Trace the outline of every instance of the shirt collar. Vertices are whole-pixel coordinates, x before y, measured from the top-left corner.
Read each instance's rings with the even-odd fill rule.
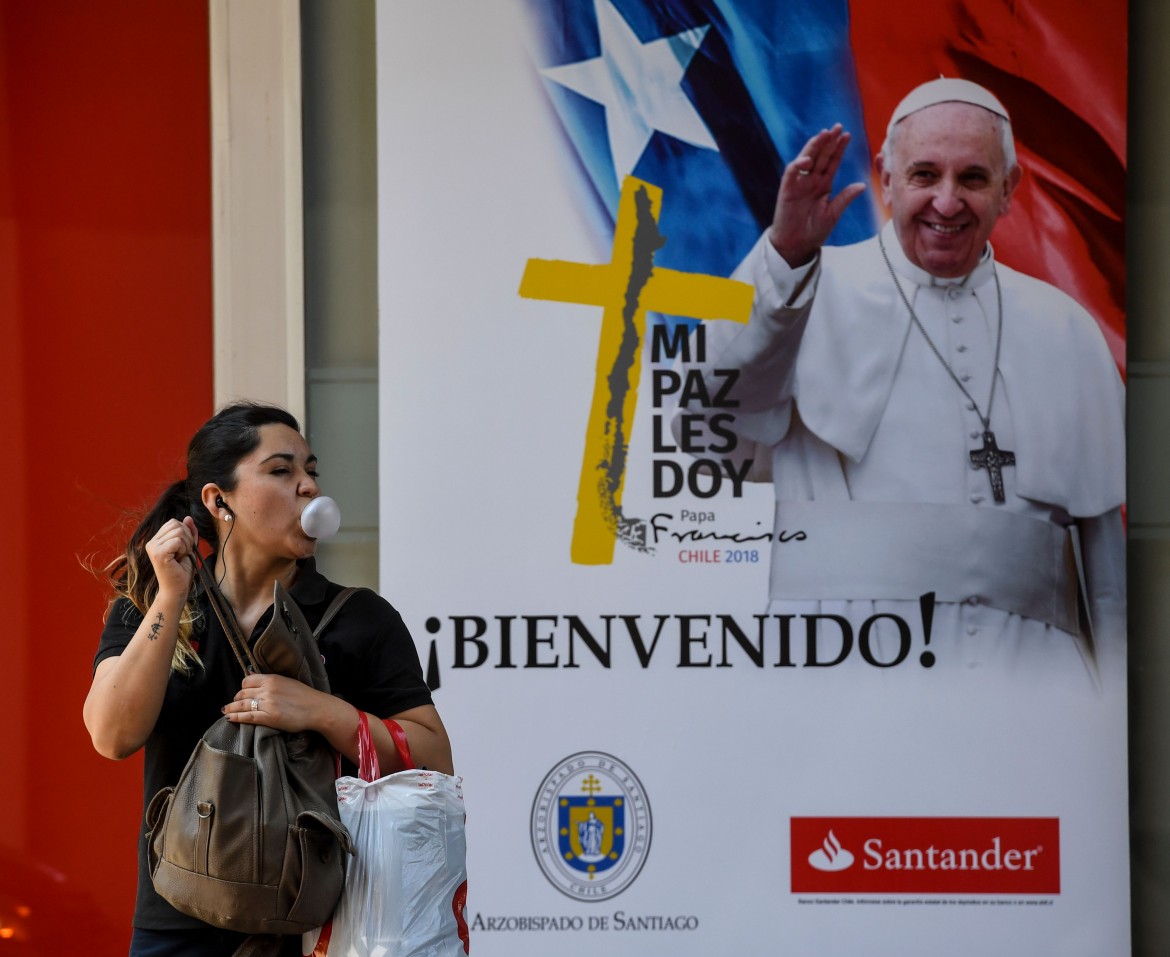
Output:
[[[310,557],[298,562],[299,571],[295,581],[288,591],[290,595],[300,605],[313,605],[318,604],[325,600],[329,581],[316,569],[315,557]]]
[[[950,278],[934,277],[925,270],[914,264],[907,258],[897,237],[893,221],[888,221],[881,231],[881,239],[892,266],[899,275],[920,286],[939,287],[959,286],[974,289],[992,277],[993,273],[994,253],[990,243],[986,245],[978,264],[972,272],[965,276]]]
[[[298,573],[294,582],[287,591],[300,605],[318,604],[325,600],[329,583],[328,579],[316,569],[315,556],[298,561]],[[213,554],[205,561],[214,578],[217,555]],[[195,595],[202,595],[205,590],[202,580],[196,583]]]

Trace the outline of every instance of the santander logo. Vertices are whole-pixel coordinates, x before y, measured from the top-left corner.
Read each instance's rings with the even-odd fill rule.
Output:
[[[830,829],[820,848],[812,852],[807,858],[810,865],[820,871],[830,872],[841,871],[849,868],[854,863],[855,857],[849,850],[844,849],[832,830]]]
[[[1055,895],[1060,893],[1060,822],[1058,818],[922,818],[796,817],[790,819],[792,893],[895,894]]]

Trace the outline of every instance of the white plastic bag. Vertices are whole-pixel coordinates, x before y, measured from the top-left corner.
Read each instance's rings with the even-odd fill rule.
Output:
[[[356,852],[348,861],[344,890],[331,921],[316,940],[307,934],[302,952],[320,957],[460,957],[470,953],[465,908],[467,884],[466,875],[465,813],[460,778],[426,770],[407,770],[378,778],[376,756],[363,714],[359,734],[363,778],[341,777],[336,784],[341,821],[349,830]]]

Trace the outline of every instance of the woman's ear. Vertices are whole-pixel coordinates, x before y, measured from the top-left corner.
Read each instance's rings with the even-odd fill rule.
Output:
[[[201,493],[201,501],[214,520],[230,522],[234,515],[219,486],[214,483],[209,483],[203,486]]]

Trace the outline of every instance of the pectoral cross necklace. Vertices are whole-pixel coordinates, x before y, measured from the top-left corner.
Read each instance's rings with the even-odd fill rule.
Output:
[[[991,414],[999,371],[999,359],[1002,340],[1003,320],[1002,292],[997,272],[992,261],[992,272],[996,287],[998,314],[994,361],[986,415],[981,411],[978,404],[937,347],[918,318],[905,293],[885,249],[884,242],[879,233],[879,245],[885,262],[898,292],[910,315],[912,321],[924,338],[929,347],[958,387],[967,398],[983,425],[983,443],[981,448],[969,450],[969,458],[972,468],[985,469],[988,473],[994,500],[999,505],[1006,501],[1002,470],[1004,466],[1015,465],[1015,456],[1013,452],[1000,449],[990,425]]]

